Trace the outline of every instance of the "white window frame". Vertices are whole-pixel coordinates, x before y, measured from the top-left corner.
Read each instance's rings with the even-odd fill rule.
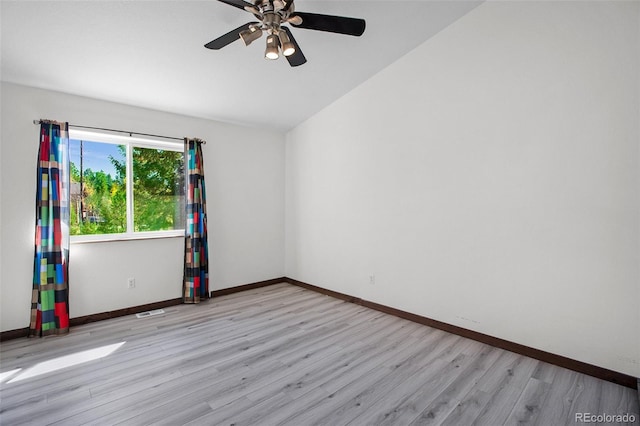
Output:
[[[174,142],[114,134],[98,132],[69,128],[69,139],[111,144],[124,145],[126,152],[126,205],[127,231],[123,233],[73,235],[69,238],[71,243],[81,243],[115,241],[149,239],[183,237],[186,230],[182,229],[155,231],[134,231],[133,214],[133,167],[132,156],[134,147],[157,149],[184,152],[184,145],[178,141]],[[186,172],[186,156],[185,158],[185,174]]]

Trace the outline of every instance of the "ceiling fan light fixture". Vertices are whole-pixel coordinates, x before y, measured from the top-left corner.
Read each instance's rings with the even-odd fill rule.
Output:
[[[278,34],[283,55],[285,56],[289,56],[295,53],[295,48],[294,44],[293,44],[285,31],[281,29]]]
[[[272,60],[278,59],[279,55],[278,48],[278,39],[274,34],[270,34],[267,38],[266,49],[265,54],[265,58]]]
[[[262,33],[262,29],[258,26],[252,26],[245,30],[240,32],[239,35],[242,40],[247,47],[249,45],[254,41],[261,37]]]
[[[367,23],[363,19],[340,16],[296,11],[295,0],[217,0],[221,2],[252,14],[258,22],[252,21],[238,27],[204,45],[206,49],[218,50],[241,38],[247,46],[266,32],[266,42],[265,59],[276,60],[283,55],[291,67],[297,67],[308,62],[289,27],[283,24],[290,24],[294,27],[318,31],[355,36],[361,36],[364,32]]]
[[[294,16],[290,16],[287,20],[287,22],[291,23],[293,25],[300,25],[304,22],[303,21],[301,17],[297,15],[292,15]]]

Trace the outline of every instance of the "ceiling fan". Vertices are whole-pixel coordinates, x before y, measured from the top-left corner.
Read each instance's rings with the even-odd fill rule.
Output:
[[[238,39],[242,39],[246,46],[262,36],[263,32],[267,32],[265,59],[278,59],[280,52],[284,55],[292,67],[304,64],[306,59],[290,30],[282,24],[289,23],[294,27],[357,36],[362,35],[365,29],[365,21],[362,19],[320,14],[301,12],[296,12],[294,6],[294,0],[254,0],[255,4],[240,0],[218,0],[224,3],[246,11],[253,14],[260,22],[249,22],[225,34],[206,44],[206,48],[217,50],[228,45]]]

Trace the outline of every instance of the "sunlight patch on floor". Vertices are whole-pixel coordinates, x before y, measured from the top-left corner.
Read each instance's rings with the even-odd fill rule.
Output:
[[[32,367],[25,370],[7,383],[14,383],[29,378],[34,377],[81,364],[109,356],[127,342],[121,342],[116,344],[108,345],[97,348],[79,352],[45,361],[39,363]],[[15,373],[20,369],[1,374]]]
[[[0,373],[0,383],[2,383],[6,380],[7,380],[23,369],[19,368],[17,369],[16,369],[5,372]]]

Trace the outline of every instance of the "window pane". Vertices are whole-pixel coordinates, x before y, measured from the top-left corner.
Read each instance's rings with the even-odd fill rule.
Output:
[[[184,167],[183,152],[133,147],[133,194],[134,216],[134,231],[154,231],[180,229],[184,229]]]
[[[126,233],[126,151],[124,145],[120,145],[88,141],[70,140],[71,181],[70,196],[70,221],[71,235],[118,233]]]

